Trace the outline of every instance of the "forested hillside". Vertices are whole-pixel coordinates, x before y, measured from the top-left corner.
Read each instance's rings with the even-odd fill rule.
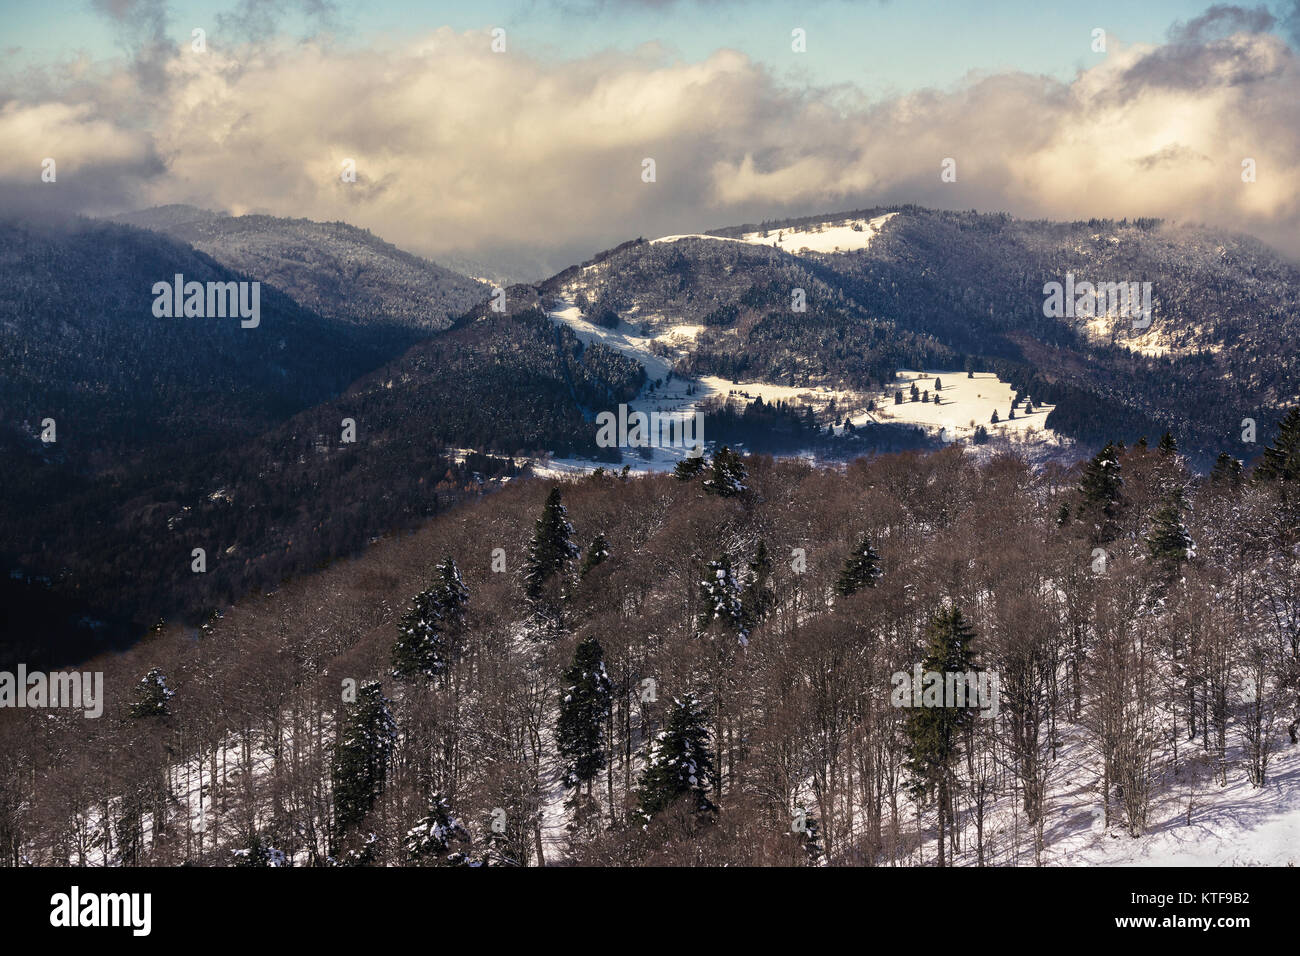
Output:
[[[7,660],[14,646],[40,649],[35,659],[69,652],[66,641],[80,642],[83,649],[115,629],[131,588],[150,587],[151,567],[132,562],[151,547],[141,525],[162,524],[194,500],[180,502],[183,487],[211,480],[211,457],[244,449],[260,435],[303,410],[341,393],[350,383],[388,358],[383,345],[365,330],[316,315],[268,284],[260,289],[257,327],[242,328],[240,318],[157,318],[153,312],[155,283],[181,275],[194,282],[236,282],[246,279],[181,243],[145,230],[88,221],[49,225],[23,221],[0,225],[0,471],[5,493],[0,498],[0,565],[3,569],[4,618],[0,636]],[[128,566],[126,579],[111,577],[110,568]],[[179,551],[168,558],[169,565],[186,563]],[[142,618],[162,610],[135,608]]]
[[[840,469],[719,452],[702,468],[624,480],[601,473],[562,484],[523,481],[318,573],[241,602],[198,636],[171,625],[130,651],[88,665],[106,672],[105,718],[10,710],[0,715],[0,851],[7,862],[142,864],[732,864],[1053,863],[1079,817],[1108,848],[1162,839],[1230,791],[1234,821],[1276,808],[1275,768],[1292,773],[1300,709],[1300,409],[1251,474],[1225,455],[1209,478],[1195,478],[1170,436],[1154,447],[1110,445],[1078,468],[1035,470],[1011,455],[980,461],[958,447],[860,460]],[[896,675],[918,668],[996,674],[1000,691],[994,708],[899,706]]]
[[[489,293],[487,285],[404,251],[366,231],[343,222],[319,222],[262,215],[231,216],[183,205],[172,205],[143,210],[114,218],[118,221],[158,231],[190,245],[228,267],[274,285],[321,315],[394,333],[405,332],[409,340],[443,329]]]
[[[503,316],[485,308],[369,375],[362,375],[348,388],[322,374],[313,406],[279,422],[268,415],[222,442],[190,436],[208,418],[234,424],[221,417],[231,398],[194,392],[205,408],[183,402],[161,407],[131,385],[142,373],[110,364],[148,436],[138,448],[93,402],[67,413],[53,407],[64,440],[43,445],[34,434],[12,438],[24,456],[6,459],[5,562],[20,573],[5,578],[4,659],[67,663],[105,646],[132,642],[162,618],[198,624],[219,607],[360,548],[371,538],[419,521],[519,470],[514,458],[557,452],[619,462],[619,449],[599,449],[583,409],[630,400],[645,379],[641,367],[606,349],[586,347],[533,309]],[[88,443],[76,428],[87,420],[104,443],[73,458]],[[341,346],[329,364],[342,369],[353,348]],[[258,328],[234,332],[276,334],[273,314]],[[130,311],[119,322],[118,334],[143,321]],[[192,558],[196,547],[205,550],[205,570],[196,574]],[[148,233],[96,226],[165,244]],[[177,392],[187,370],[172,358]],[[294,339],[308,344],[315,332],[307,330]],[[245,361],[244,375],[259,366]]]
[[[1300,271],[1253,238],[1150,220],[1059,223],[1015,220],[1007,216],[903,209],[862,256],[821,257],[871,309],[892,318],[983,360],[990,371],[1002,369],[1007,380],[1025,379],[1027,391],[1057,407],[1048,427],[1093,443],[1173,430],[1203,468],[1225,448],[1248,454],[1239,442],[1243,417],[1271,423],[1300,396],[1300,366],[1294,350],[1278,346],[1300,334]],[[1150,282],[1154,296],[1150,328],[1133,328],[1131,319],[1046,318],[1043,313],[1045,283],[1064,282],[1068,272],[1078,282]]]
[[[583,296],[592,314],[655,330],[700,326],[679,371],[786,385],[866,388],[885,384],[898,368],[990,371],[1055,409],[1046,427],[1095,447],[1114,437],[1131,441],[1172,430],[1202,471],[1225,449],[1249,457],[1256,449],[1241,447],[1242,419],[1254,419],[1263,429],[1300,397],[1300,365],[1294,350],[1281,346],[1300,335],[1300,270],[1250,237],[1151,220],[1056,222],[1018,220],[1008,216],[901,206],[732,227],[709,235],[627,243],[540,284],[545,294]],[[1068,273],[1076,283],[1151,283],[1152,321],[1135,329],[1131,317],[1110,316],[1045,317],[1045,284],[1065,282]],[[863,230],[858,248],[837,252],[798,251],[824,224],[885,218],[877,233]],[[766,233],[772,245],[753,239]]]

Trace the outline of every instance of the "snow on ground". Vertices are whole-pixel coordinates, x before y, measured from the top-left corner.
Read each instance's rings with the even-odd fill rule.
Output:
[[[866,248],[888,221],[898,214],[891,213],[870,219],[849,219],[820,223],[789,229],[768,230],[743,234],[739,239],[698,234],[673,235],[652,240],[653,243],[673,242],[683,239],[710,239],[776,247],[792,254],[811,252],[828,253],[859,251]]]
[[[1287,745],[1279,733],[1264,788],[1253,788],[1245,775],[1243,751],[1231,741],[1240,732],[1230,724],[1227,784],[1220,787],[1198,742],[1179,741],[1176,773],[1168,745],[1157,754],[1158,772],[1144,833],[1135,839],[1123,825],[1113,801],[1111,825],[1106,827],[1101,805],[1099,757],[1087,743],[1083,728],[1067,725],[1058,730],[1064,743],[1049,773],[1042,864],[1050,866],[1285,866],[1300,864],[1300,747]],[[1017,795],[1009,794],[995,802],[986,816],[985,849],[987,865],[1034,866],[1033,837]],[[904,856],[900,862],[933,864],[937,854],[932,809],[926,814],[923,853]],[[977,865],[974,825],[968,817],[966,838],[954,864]],[[910,810],[904,815],[905,829],[915,833],[915,817]]]
[[[240,799],[253,789],[258,781],[272,774],[275,760],[272,748],[264,743],[246,747],[239,734],[232,732],[224,736],[215,756],[207,750],[201,755],[189,755],[183,761],[170,764],[166,770],[173,808],[184,814],[185,820],[171,820],[169,826],[172,831],[187,826],[193,836],[193,856],[211,859],[221,841],[228,841],[239,817],[230,818],[238,809]],[[120,865],[120,848],[115,846],[111,855],[101,841],[71,853],[73,864],[99,867]],[[96,805],[85,811],[81,821],[88,833],[99,833],[103,822],[103,806]],[[154,814],[146,809],[142,816],[142,848],[146,850],[154,843]],[[282,739],[282,760],[291,761],[294,748],[292,734]],[[332,719],[324,716],[312,732],[331,733]],[[109,799],[110,815],[115,821],[123,800],[115,796]],[[308,849],[301,849],[293,860],[297,865],[305,865],[309,859]],[[217,856],[218,862],[229,862],[224,856]],[[214,807],[214,800],[220,800],[220,807]]]
[[[702,326],[686,324],[674,325],[656,334],[642,335],[637,332],[647,317],[639,317],[635,324],[622,321],[616,329],[609,329],[586,321],[572,299],[562,299],[560,308],[550,313],[551,318],[566,324],[585,345],[600,343],[640,362],[646,369],[648,383],[630,404],[639,411],[684,417],[693,415],[706,399],[731,397],[748,402],[760,397],[766,402],[782,402],[811,405],[815,412],[822,411],[833,398],[839,404],[864,405],[857,393],[819,388],[783,386],[759,382],[737,383],[715,376],[704,376],[693,379],[668,378],[672,365],[701,331]],[[643,455],[637,450],[624,449],[626,462],[634,472],[672,469],[687,452],[683,448],[651,448]],[[577,459],[553,459],[535,466],[535,472],[552,477],[591,471],[598,463]],[[657,379],[661,384],[652,390],[651,386]],[[658,352],[667,346],[667,356]]]
[[[890,387],[872,396],[876,403],[875,412],[869,417],[877,421],[920,425],[950,441],[973,436],[977,426],[984,425],[991,437],[1004,436],[1029,440],[1054,438],[1055,434],[1045,427],[1046,416],[1055,406],[1035,404],[1033,413],[1025,414],[1023,404],[1016,410],[1014,419],[1009,419],[1014,389],[991,373],[969,373],[953,370],[933,370],[921,371],[901,370]],[[914,383],[922,393],[929,391],[931,402],[911,401],[910,390]],[[853,417],[855,426],[867,421],[868,415]],[[895,404],[895,391],[903,392],[903,404]],[[991,424],[991,418],[995,410],[999,418],[999,424]],[[942,384],[942,390],[935,390],[936,377]],[[937,394],[942,403],[936,405],[933,400]]]
[[[1120,346],[1134,352],[1151,357],[1157,357],[1191,351],[1191,348],[1180,349],[1173,344],[1162,328],[1162,322],[1154,321],[1148,329],[1141,330],[1133,325],[1133,318],[1124,315],[1105,313],[1082,320],[1080,324],[1090,341]],[[1218,351],[1222,349],[1215,347],[1207,350]],[[1198,344],[1197,349],[1205,347]]]
[[[1063,440],[1044,425],[1052,406],[1044,405],[1025,415],[1022,405],[1010,419],[1013,388],[990,373],[967,373],[954,370],[900,371],[889,388],[873,393],[823,387],[794,387],[761,382],[736,383],[713,375],[687,380],[668,376],[674,361],[689,348],[703,327],[686,324],[664,326],[663,317],[638,316],[611,329],[586,321],[572,298],[564,298],[550,317],[567,325],[586,346],[598,342],[640,362],[646,369],[648,383],[630,404],[638,411],[684,417],[692,415],[706,399],[728,397],[747,402],[760,397],[766,402],[811,406],[817,415],[825,416],[833,400],[837,434],[843,432],[844,417],[859,427],[871,422],[917,425],[944,441],[970,440],[978,425],[984,425],[994,443],[1006,440],[1023,447],[1045,451],[1059,447]],[[684,449],[658,448],[625,451],[626,464],[635,472],[669,470],[686,454]],[[561,477],[589,472],[599,464],[585,459],[550,459],[534,463],[534,472],[546,477]],[[942,380],[941,403],[910,401],[911,384],[935,396],[935,376]],[[894,391],[902,389],[905,403],[894,405]],[[1001,419],[997,425],[990,423],[994,410]],[[868,411],[868,402],[875,400],[875,410]],[[644,335],[642,329],[660,329]]]
[[[1192,760],[1175,775],[1167,771],[1153,798],[1147,831],[1135,839],[1121,827],[1103,828],[1096,788],[1081,785],[1096,772],[1084,769],[1081,774],[1070,766],[1082,748],[1074,742],[1065,753],[1066,765],[1051,797],[1052,807],[1046,828],[1044,862],[1053,865],[1224,866],[1284,866],[1300,864],[1300,749],[1280,741],[1263,788],[1252,788],[1240,764],[1244,757],[1239,748],[1230,751],[1238,764],[1229,770],[1226,786],[1220,788],[1196,745],[1180,741],[1181,761]]]

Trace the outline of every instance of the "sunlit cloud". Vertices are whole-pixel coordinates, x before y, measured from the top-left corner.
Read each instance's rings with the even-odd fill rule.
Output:
[[[490,258],[534,252],[555,269],[622,240],[779,216],[905,202],[1057,218],[1158,216],[1248,231],[1300,256],[1300,73],[1295,55],[1264,12],[1215,6],[1203,17],[1174,27],[1163,45],[1129,45],[1112,36],[1106,57],[1068,81],[1017,72],[973,75],[953,89],[917,91],[873,103],[854,90],[786,86],[746,53],[723,49],[700,61],[677,60],[657,45],[551,62],[513,48],[493,53],[489,31],[440,31],[359,49],[318,42],[272,42],[195,52],[186,45],[159,50],[153,19],[125,34],[142,37],[134,58],[113,64],[69,63],[7,82],[13,94],[0,104],[0,188],[5,199],[95,213],[169,202],[352,222],[424,255]],[[41,184],[39,162],[49,155],[59,160],[58,184]],[[940,182],[940,163],[956,160],[957,182]],[[1244,159],[1254,159],[1258,181],[1245,184],[1240,175]],[[656,182],[641,181],[642,159],[656,159]],[[348,159],[356,161],[355,183],[339,176]],[[142,4],[141,17],[159,17],[156,5]]]

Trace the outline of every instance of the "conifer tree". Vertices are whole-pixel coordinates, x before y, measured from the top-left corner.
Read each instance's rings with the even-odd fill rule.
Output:
[[[1085,467],[1078,489],[1082,499],[1079,511],[1079,518],[1092,521],[1094,528],[1091,538],[1094,542],[1100,544],[1112,540],[1116,531],[1116,521],[1120,509],[1123,481],[1117,447],[1109,442]]]
[[[682,481],[690,481],[699,475],[707,463],[703,454],[694,456],[688,456],[678,461],[673,472],[675,478]]]
[[[597,533],[585,554],[579,573],[581,577],[585,577],[589,572],[609,557],[608,543],[603,533]]]
[[[440,628],[440,616],[435,588],[429,588],[416,595],[398,624],[398,636],[391,650],[393,676],[399,679],[411,679],[417,677],[432,679],[444,673],[450,664],[450,650]]]
[[[437,581],[434,587],[435,605],[439,619],[444,629],[457,637],[464,627],[469,594],[457,565],[451,556],[447,556],[442,563],[435,566]]]
[[[1253,473],[1254,480],[1291,484],[1300,481],[1300,406],[1291,409],[1279,423],[1279,430],[1272,446],[1265,448],[1260,461]],[[1283,487],[1284,496],[1287,490]]]
[[[955,766],[960,755],[962,740],[966,729],[975,718],[975,707],[946,706],[952,701],[945,701],[943,706],[910,707],[905,725],[905,765],[909,775],[909,785],[916,797],[936,795],[939,827],[939,865],[943,867],[948,825],[951,818],[951,796]],[[957,607],[937,613],[931,620],[922,665],[923,673],[964,674],[975,670],[970,646],[974,634]]]
[[[640,811],[647,820],[680,798],[689,799],[697,813],[710,813],[716,809],[707,795],[713,775],[713,761],[709,751],[708,713],[699,700],[691,693],[675,700],[669,710],[665,729],[658,735],[656,748],[641,779],[639,795]]]
[[[739,454],[724,446],[714,455],[711,474],[703,483],[706,490],[721,497],[731,497],[741,494],[745,489],[747,473]]]
[[[841,571],[835,587],[836,592],[842,596],[850,596],[865,587],[873,587],[882,575],[879,557],[867,536],[863,536],[855,550],[850,554]]]
[[[604,727],[610,713],[613,685],[606,671],[601,644],[594,636],[588,636],[577,646],[572,664],[563,672],[564,688],[561,692],[559,712],[556,728],[556,746],[562,761],[565,787],[577,791],[585,785],[590,799],[592,782],[605,764]]]
[[[526,591],[529,597],[535,599],[540,598],[548,580],[560,573],[578,556],[579,550],[572,540],[573,529],[561,500],[560,489],[552,488],[541,514],[537,520],[533,537],[529,545],[525,568]]]
[[[332,763],[336,835],[340,838],[363,821],[383,792],[396,736],[396,725],[390,709],[390,702],[383,696],[381,685],[376,681],[367,681],[358,688],[357,700],[347,705],[336,743]]]
[[[459,657],[468,596],[462,577],[453,559],[449,557],[435,567],[436,580],[435,584],[416,595],[398,625],[398,636],[392,648],[393,676],[403,680],[420,676],[429,679],[446,675],[452,663]]]
[[[249,845],[245,848],[232,851],[233,865],[240,868],[255,867],[271,867],[272,850],[263,843],[260,834],[254,830],[249,833]]]
[[[1171,432],[1167,430],[1162,436],[1157,447],[1157,451],[1163,455],[1171,455],[1177,453],[1177,444]]]
[[[230,853],[234,858],[234,866],[285,866],[287,859],[284,852],[265,843],[260,834],[255,830],[251,830],[248,834],[248,845],[242,849],[236,849]]]
[[[1174,574],[1180,564],[1188,559],[1194,544],[1182,520],[1182,494],[1176,491],[1169,494],[1155,515],[1153,531],[1146,541],[1149,557],[1167,573]]]
[[[720,559],[709,562],[700,585],[701,609],[698,622],[700,631],[708,631],[711,626],[717,625],[727,632],[736,634],[741,644],[746,645],[748,641],[748,630],[745,609],[740,588],[732,569],[730,559],[725,556]]]
[[[466,852],[452,849],[454,843],[469,847],[470,836],[466,828],[454,814],[445,796],[436,792],[431,796],[429,813],[408,830],[403,840],[403,848],[409,862],[419,865],[452,866],[467,866]]]
[[[130,710],[131,717],[138,718],[168,715],[168,703],[175,693],[167,685],[166,678],[161,669],[154,667],[149,670],[139,683],[137,690],[137,698]]]
[[[1241,481],[1243,473],[1242,461],[1222,451],[1218,456],[1210,477],[1213,484],[1226,484],[1235,485]]]

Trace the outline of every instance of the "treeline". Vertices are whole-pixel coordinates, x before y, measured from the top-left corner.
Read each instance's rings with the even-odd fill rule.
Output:
[[[812,452],[843,460],[864,455],[933,448],[941,444],[919,427],[896,423],[867,422],[857,426],[849,422],[841,433],[834,434],[830,423],[824,427],[817,422],[811,408],[781,401],[767,402],[760,396],[748,402],[720,397],[704,401],[701,405],[705,418],[705,433],[711,443],[743,447],[748,453],[767,454],[794,454]]]
[[[641,864],[1004,864],[1054,860],[1047,823],[1067,791],[1081,791],[1104,824],[1136,836],[1162,824],[1153,808],[1174,779],[1206,796],[1233,781],[1265,786],[1277,748],[1295,746],[1300,715],[1300,411],[1294,411],[1252,474],[1225,455],[1209,479],[1195,478],[1169,435],[1156,445],[1109,446],[1080,468],[1033,470],[1013,455],[979,462],[956,448],[859,460],[838,471],[722,451],[671,476],[622,479],[603,474],[557,486],[522,482],[271,594],[242,602],[195,639],[171,627],[122,655],[87,665],[106,672],[107,709],[99,721],[60,711],[0,711],[0,852],[10,864]],[[962,706],[915,711],[891,702],[894,676],[918,665],[999,675],[999,712],[991,719]]]

